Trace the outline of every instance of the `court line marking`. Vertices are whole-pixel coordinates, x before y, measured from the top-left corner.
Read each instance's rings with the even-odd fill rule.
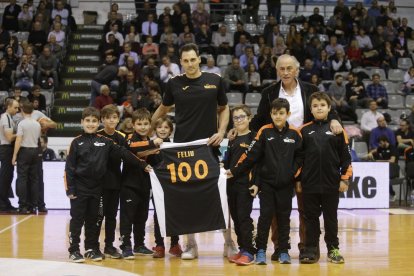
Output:
[[[30,215],[25,218],[5,228],[1,230],[0,229],[0,234],[1,234],[23,222],[33,217],[33,215]]]
[[[338,210],[339,213],[341,213],[355,217],[358,216],[358,215],[350,211]]]

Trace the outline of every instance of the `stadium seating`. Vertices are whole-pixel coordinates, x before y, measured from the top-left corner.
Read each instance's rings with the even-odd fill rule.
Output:
[[[413,67],[413,64],[411,58],[399,58],[398,61],[398,67],[399,69],[408,70],[412,65]]]
[[[245,104],[250,107],[258,107],[261,99],[261,94],[259,93],[247,93],[245,99]]]
[[[226,94],[228,99],[228,104],[229,106],[233,106],[238,105],[243,103],[243,94],[238,92],[231,92]]]

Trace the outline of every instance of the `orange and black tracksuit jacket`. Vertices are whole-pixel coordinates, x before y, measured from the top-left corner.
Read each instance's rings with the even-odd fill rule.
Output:
[[[352,175],[352,170],[351,157],[348,139],[345,131],[340,135],[336,135],[331,132],[329,121],[321,121],[315,120],[304,125],[301,129],[301,133],[303,138],[303,149],[300,155],[301,162],[303,165],[301,177],[302,187],[303,193],[333,193],[338,192],[340,180],[348,180]]]
[[[291,127],[287,124],[280,132],[273,123],[265,125],[261,128],[252,142],[247,153],[243,154],[238,164],[230,169],[232,173],[235,177],[250,169],[256,164],[260,162],[256,173],[259,173],[260,179],[260,183],[265,183],[270,186],[277,189],[284,188],[288,185],[292,186],[294,178],[299,170],[299,164],[296,159],[302,144],[302,139],[299,131]]]

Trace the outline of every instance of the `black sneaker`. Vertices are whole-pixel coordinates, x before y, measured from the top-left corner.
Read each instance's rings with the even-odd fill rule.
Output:
[[[29,214],[31,213],[31,209],[30,211],[29,209],[25,207],[22,207],[18,209],[18,213],[21,214],[25,214],[23,215]]]
[[[273,261],[277,261],[279,260],[280,252],[279,248],[276,248],[274,252],[271,256],[271,260]]]
[[[102,253],[97,251],[97,250],[90,249],[85,252],[85,258],[88,259],[89,259],[96,262],[97,261],[102,261]]]
[[[85,262],[85,260],[83,256],[79,251],[74,251],[76,252],[71,253],[69,256],[70,261],[76,263],[81,263]]]
[[[302,264],[312,264],[318,262],[319,258],[317,255],[317,247],[308,247],[310,248],[305,248],[304,252],[301,257],[300,262]]]
[[[111,246],[109,246],[104,248],[104,254],[108,257],[114,259],[120,259],[122,256],[115,247]]]
[[[328,261],[336,264],[340,264],[344,263],[344,259],[342,255],[340,253],[338,248],[334,248],[330,250],[329,251],[327,255]]]
[[[47,214],[48,213],[48,209],[44,206],[43,207],[39,207],[38,209],[38,213]]]
[[[104,253],[101,252],[99,248],[95,250],[98,255],[99,253],[102,257],[102,261],[103,260],[106,258]]]

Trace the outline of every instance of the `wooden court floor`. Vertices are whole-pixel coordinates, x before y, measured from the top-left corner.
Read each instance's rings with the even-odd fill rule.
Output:
[[[414,208],[378,210],[373,209],[363,210],[339,210],[339,235],[341,251],[345,258],[346,263],[342,265],[327,263],[326,258],[326,247],[321,236],[321,259],[318,264],[308,265],[299,265],[298,260],[298,213],[294,211],[291,218],[291,239],[292,249],[290,253],[292,257],[292,264],[286,265],[270,262],[270,258],[273,248],[269,242],[267,266],[258,266],[238,267],[229,263],[222,257],[223,243],[223,235],[219,232],[213,232],[198,234],[199,258],[193,261],[186,261],[168,256],[164,259],[154,259],[150,257],[139,257],[135,260],[107,260],[94,264],[103,267],[109,267],[143,275],[186,275],[301,275],[414,275]],[[50,211],[48,215],[0,215],[0,258],[10,258],[48,260],[64,262],[68,261],[67,247],[68,243],[68,235],[69,211]],[[154,246],[152,212],[147,224],[146,246]],[[257,223],[258,211],[253,211],[253,217]],[[4,271],[0,271],[0,275],[11,275]]]

